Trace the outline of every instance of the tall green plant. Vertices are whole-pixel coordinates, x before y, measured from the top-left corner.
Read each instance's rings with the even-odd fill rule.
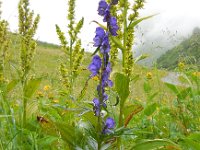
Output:
[[[9,46],[8,26],[8,22],[4,20],[1,20],[1,11],[0,13],[0,81],[1,83],[4,79],[4,72],[6,57]],[[0,5],[1,7],[1,3],[0,1]]]
[[[61,31],[60,27],[57,24],[56,27],[56,31],[58,35],[61,45],[63,52],[64,50],[65,56],[65,60],[60,66],[60,72],[62,77],[63,83],[66,88],[67,93],[71,95],[73,90],[73,85],[76,78],[80,72],[80,68],[83,58],[84,54],[84,50],[81,45],[81,41],[78,36],[78,35],[80,31],[83,26],[84,20],[84,18],[83,18],[76,23],[75,22],[75,4],[76,0],[69,0],[68,3],[69,8],[68,9],[68,17],[67,17],[69,21],[68,27],[68,31],[69,40],[67,40],[68,37],[65,37],[65,33]]]
[[[40,80],[38,79],[30,79],[30,77],[29,73],[31,69],[33,61],[33,57],[35,52],[36,47],[36,43],[34,39],[33,38],[36,32],[40,18],[38,14],[34,19],[34,12],[30,10],[29,5],[29,0],[21,0],[19,3],[18,7],[19,17],[19,26],[20,46],[20,59],[21,57],[20,66],[20,80],[22,85],[23,97],[23,104],[22,109],[23,113],[22,120],[23,127],[26,123],[26,113],[27,101],[32,95],[36,88],[39,84]]]
[[[144,4],[144,0],[136,0],[133,2],[128,1],[130,0],[119,0],[119,5],[116,5],[118,6],[112,8],[112,12],[114,16],[116,16],[119,21],[118,23],[119,27],[118,36],[113,38],[112,37],[112,41],[111,58],[114,65],[117,58],[118,53],[118,49],[120,49],[122,54],[122,62],[123,72],[128,76],[130,76],[132,73],[133,69],[133,65],[135,61],[134,58],[133,54],[133,50],[135,34],[135,27],[142,21],[152,16],[141,18],[139,18],[139,10],[143,8]]]

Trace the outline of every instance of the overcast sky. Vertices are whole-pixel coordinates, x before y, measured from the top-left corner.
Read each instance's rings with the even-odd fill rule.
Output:
[[[145,8],[141,11],[140,16],[144,16],[159,13],[157,16],[141,23],[141,29],[143,30],[145,38],[155,37],[161,35],[163,31],[168,30],[172,32],[178,31],[179,34],[186,36],[190,33],[195,26],[200,26],[200,0],[146,0]],[[67,32],[67,18],[66,20],[67,12],[67,0],[30,0],[30,7],[34,10],[35,14],[40,14],[41,18],[37,32],[36,39],[43,41],[54,43],[58,44],[59,42],[55,30],[55,24],[58,24],[64,32]],[[85,45],[92,41],[94,34],[96,24],[90,23],[93,19],[98,21],[103,20],[97,14],[97,7],[99,0],[77,0],[76,3],[76,17],[78,21],[81,17],[85,17],[85,22],[83,30],[82,28],[81,38]],[[10,24],[10,28],[12,32],[17,30],[18,17],[17,16],[18,12],[17,7],[19,0],[1,0],[3,4],[2,5],[2,18],[6,19]]]

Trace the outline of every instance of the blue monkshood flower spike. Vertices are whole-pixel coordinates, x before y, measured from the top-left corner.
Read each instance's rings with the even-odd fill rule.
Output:
[[[104,1],[106,0],[101,0],[99,3],[98,9],[98,13],[100,16],[104,16],[105,14],[105,12],[108,6],[107,2]]]
[[[113,118],[109,117],[106,119],[106,121],[102,132],[105,134],[112,132],[111,131],[110,129],[113,129],[115,126],[115,122]]]
[[[111,17],[108,23],[109,29],[110,32],[112,36],[117,36],[117,31],[119,28],[117,24],[117,19],[115,17]]]
[[[96,31],[96,34],[94,38],[93,37],[94,45],[95,47],[99,47],[102,43],[103,39],[105,36],[105,32],[103,28],[99,27],[97,27],[95,33]]]
[[[91,77],[96,76],[98,74],[101,67],[101,60],[100,56],[96,55],[95,55],[92,60],[92,62],[88,67],[88,68],[91,72],[92,73]]]

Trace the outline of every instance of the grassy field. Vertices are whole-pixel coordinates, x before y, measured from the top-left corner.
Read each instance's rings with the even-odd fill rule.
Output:
[[[122,139],[126,149],[131,149],[132,145],[136,144],[139,139],[154,140],[151,146],[158,142],[153,139],[166,139],[175,142],[168,147],[163,146],[163,149],[191,149],[198,150],[199,145],[198,143],[200,119],[199,114],[200,107],[199,98],[199,74],[195,70],[189,71],[183,69],[179,70],[181,81],[189,85],[187,87],[164,83],[160,80],[169,73],[163,70],[159,70],[156,68],[148,68],[135,64],[133,74],[130,78],[130,94],[125,105],[124,116],[126,120],[133,114],[127,125],[131,130],[128,132],[132,132],[131,136],[125,136]],[[90,53],[86,53],[83,60],[82,69],[78,77],[74,82],[73,92],[70,98],[64,94],[65,88],[62,83],[61,76],[59,71],[60,63],[67,59],[61,49],[57,46],[39,42],[35,54],[33,67],[30,73],[32,77],[41,77],[41,84],[34,93],[33,98],[28,100],[27,113],[28,126],[26,128],[29,141],[25,147],[30,149],[33,145],[39,149],[47,148],[58,149],[55,147],[60,146],[60,149],[65,149],[64,139],[58,133],[69,132],[54,122],[63,121],[68,124],[77,124],[90,116],[89,120],[93,123],[95,119],[91,110],[91,102],[96,94],[96,88],[98,81],[91,79],[86,82],[90,74],[87,68],[92,58]],[[13,116],[15,121],[10,124],[7,128],[1,128],[1,136],[5,136],[1,141],[1,149],[7,143],[7,148],[16,147],[20,148],[20,138],[15,140],[13,133],[19,133],[18,126],[20,120],[21,90],[20,84],[17,84],[11,93],[8,100],[10,107],[14,112]],[[7,79],[11,80],[18,77],[17,72],[17,67],[20,61],[19,48],[19,42],[18,37],[12,35],[12,44],[8,53],[8,58],[6,68]],[[108,107],[111,111],[112,115],[118,122],[119,108],[114,106],[116,103],[116,94],[113,90],[109,90],[110,100]],[[114,81],[115,73],[121,71],[120,61],[114,68],[110,78]],[[42,116],[48,122],[38,121],[38,116]],[[2,122],[1,126],[8,122],[2,118],[0,118]],[[82,99],[79,100],[80,94],[84,91]],[[80,114],[83,114],[83,119],[79,118]],[[161,143],[166,143],[170,141],[162,141]],[[150,147],[147,142],[145,147]],[[84,87],[88,90],[83,91]],[[59,129],[54,127],[58,125]],[[138,108],[142,109],[137,112]],[[5,133],[9,133],[7,137]],[[176,144],[176,147],[172,147]]]

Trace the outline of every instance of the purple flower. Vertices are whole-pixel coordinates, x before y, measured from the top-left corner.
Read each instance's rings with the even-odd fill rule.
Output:
[[[93,110],[95,114],[95,116],[99,116],[100,115],[101,107],[100,109],[101,105],[105,108],[108,106],[103,102],[102,105],[99,100],[100,99],[95,98],[93,99],[93,103],[94,105]]]
[[[110,45],[109,41],[108,34],[106,34],[103,39],[100,49],[101,53],[103,53],[104,54],[109,52],[110,50]]]
[[[118,0],[112,0],[111,4],[114,5],[118,4]]]
[[[113,83],[109,78],[111,71],[111,65],[109,61],[103,73],[102,78],[102,86],[105,87],[107,86],[112,87],[113,85]]]
[[[115,126],[115,122],[113,118],[108,117],[106,120],[104,127],[102,132],[105,134],[112,132],[111,131],[110,129],[113,129]]]
[[[98,9],[98,13],[100,16],[104,16],[105,14],[106,8],[107,10],[108,4],[104,1],[106,0],[101,0],[99,3]]]
[[[111,17],[110,11],[110,7],[109,5],[105,11],[104,15],[103,22],[109,22],[109,21]]]
[[[97,55],[95,55],[92,60],[92,62],[88,67],[88,68],[91,72],[92,73],[91,77],[96,76],[98,74],[101,67],[101,58]]]
[[[99,47],[102,43],[103,39],[105,36],[105,32],[103,28],[99,27],[97,27],[95,33],[96,31],[96,34],[94,38],[93,37],[94,45],[95,47]]]
[[[117,19],[115,17],[111,17],[108,23],[110,33],[112,34],[110,35],[117,36],[117,31],[119,28],[117,24]]]
[[[93,101],[94,105],[93,110],[95,114],[95,116],[99,116],[100,114],[100,101],[96,98],[94,98]]]

